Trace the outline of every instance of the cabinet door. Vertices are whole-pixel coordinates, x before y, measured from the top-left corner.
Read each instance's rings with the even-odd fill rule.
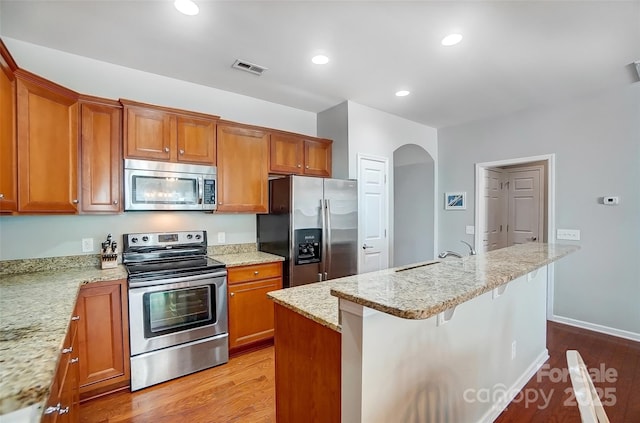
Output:
[[[110,387],[119,387],[123,384],[128,385],[130,379],[129,346],[126,280],[110,282],[99,282],[82,286],[78,299],[76,312],[79,317],[78,334],[80,358],[79,378],[80,392],[84,399],[85,394],[101,390],[108,391]]]
[[[17,212],[17,163],[16,140],[16,80],[14,74],[16,67],[14,61],[0,39],[0,159],[0,212]]]
[[[201,119],[193,118],[185,116],[177,116],[177,146],[178,150],[177,159],[180,162],[187,162],[198,163],[208,165],[215,165],[216,159],[216,152],[215,137],[216,133],[215,126],[215,120]]]
[[[81,202],[81,210],[86,213],[97,212],[103,212],[118,213],[121,209],[121,165],[122,161],[121,146],[121,108],[117,102],[103,103],[81,101],[81,185],[82,189]]]
[[[303,170],[304,154],[304,143],[301,138],[282,134],[271,134],[270,145],[270,173],[293,174],[302,174]]]
[[[176,155],[174,137],[175,139],[175,116],[160,110],[155,109],[131,106],[121,100],[124,106],[124,115],[125,157],[130,158],[161,160],[167,161],[171,160],[175,160]]]
[[[304,174],[309,175],[327,177],[331,177],[332,163],[331,164],[332,154],[332,141],[328,140],[304,140]]]
[[[77,213],[78,193],[78,98],[76,93],[22,70],[17,70],[17,123],[19,212],[28,212]]]
[[[267,213],[268,207],[269,134],[265,131],[227,125],[218,125],[217,130],[218,196],[218,212],[240,212]]]
[[[282,277],[253,281],[229,286],[229,348],[232,349],[272,338],[274,333],[274,315],[273,302],[267,298],[266,293],[282,288]]]

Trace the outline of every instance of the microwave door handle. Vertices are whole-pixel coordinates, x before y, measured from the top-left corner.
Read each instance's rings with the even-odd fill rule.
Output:
[[[199,177],[198,180],[198,204],[201,204],[202,206],[204,199],[204,193],[203,191],[204,181],[202,177]]]

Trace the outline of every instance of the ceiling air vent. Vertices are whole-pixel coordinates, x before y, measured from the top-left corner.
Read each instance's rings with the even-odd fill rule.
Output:
[[[264,71],[268,69],[268,68],[248,62],[240,60],[236,60],[231,67],[238,69],[246,71],[257,75],[261,75]]]

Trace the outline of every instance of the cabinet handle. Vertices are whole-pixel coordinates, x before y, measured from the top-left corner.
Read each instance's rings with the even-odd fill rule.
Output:
[[[298,164],[297,167],[300,168],[301,168],[301,164]]]
[[[4,199],[4,194],[0,194],[0,199]]]
[[[254,271],[254,275],[258,275],[259,273],[259,271]]]
[[[59,415],[68,414],[70,410],[70,407],[68,406],[64,408],[60,408],[58,412]]]
[[[73,364],[79,362],[79,358],[77,357],[73,358],[68,362],[71,364]]]
[[[118,200],[114,200],[113,203],[114,205],[118,205]]]
[[[79,202],[79,200],[77,199],[75,199],[73,200],[72,201],[73,204],[78,204]]]
[[[235,294],[236,293],[232,292],[230,294],[231,297],[235,296]]]
[[[73,316],[71,317],[71,321],[78,321],[80,320],[80,316],[78,315]]]
[[[67,354],[72,352],[73,350],[73,348],[71,347],[67,348],[62,349],[61,353],[63,354]]]
[[[43,414],[48,415],[48,414],[52,414],[59,411],[60,409],[60,403],[56,404],[58,405],[48,407],[44,410]]]
[[[168,152],[167,153],[170,151],[169,147],[165,147],[164,150],[164,152]]]
[[[185,151],[182,149],[179,150],[180,155],[184,155]]]
[[[308,164],[306,167],[306,169],[309,169],[310,168]]]

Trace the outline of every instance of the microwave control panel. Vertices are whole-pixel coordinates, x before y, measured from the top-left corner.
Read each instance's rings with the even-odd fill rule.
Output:
[[[203,200],[204,204],[211,204],[216,205],[216,200],[215,179],[204,179],[203,188]]]

